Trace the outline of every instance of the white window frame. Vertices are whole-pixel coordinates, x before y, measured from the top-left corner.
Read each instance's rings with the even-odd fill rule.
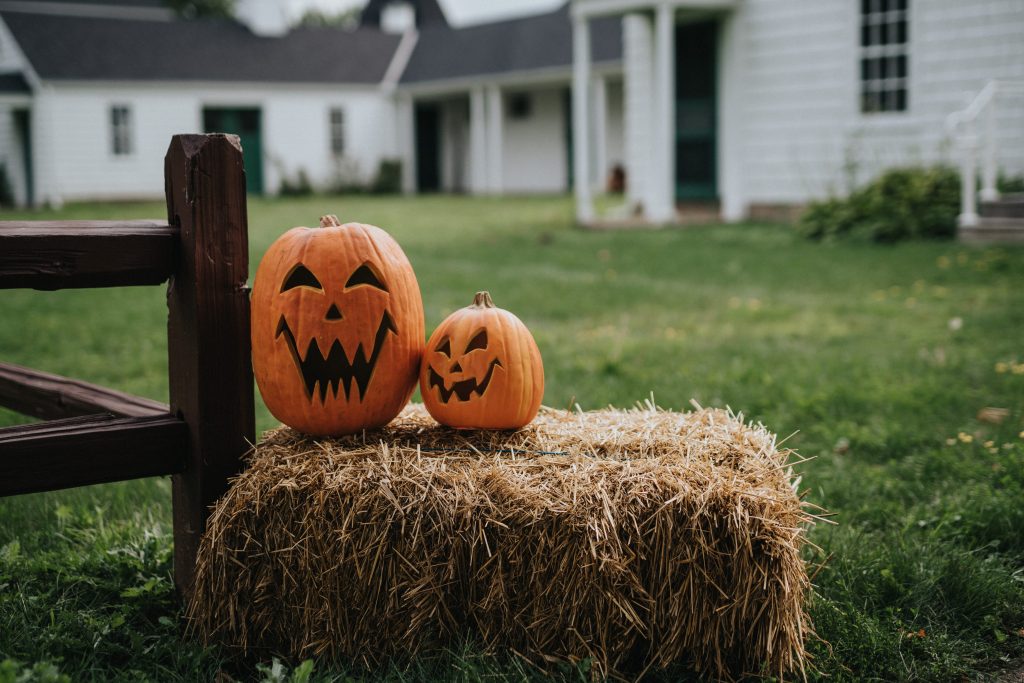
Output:
[[[109,107],[110,117],[111,154],[116,157],[127,157],[134,155],[134,144],[133,115],[131,106],[126,104],[114,104]]]
[[[339,106],[329,108],[328,119],[329,141],[331,154],[335,158],[340,158],[344,156],[347,148],[346,142],[345,109]]]

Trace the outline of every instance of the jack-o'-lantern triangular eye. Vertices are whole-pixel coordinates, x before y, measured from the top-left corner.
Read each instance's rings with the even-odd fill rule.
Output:
[[[435,349],[436,352],[441,353],[450,358],[451,354],[450,340],[446,337]]]
[[[281,288],[282,292],[298,287],[308,287],[313,289],[322,290],[322,285],[309,269],[300,263],[295,266],[286,278]]]
[[[354,271],[348,280],[345,286],[346,289],[364,285],[375,287],[384,291],[388,291],[378,275],[374,271],[369,263],[364,263]]]
[[[482,329],[472,338],[465,349],[465,353],[480,349],[486,349],[488,344],[487,329]]]

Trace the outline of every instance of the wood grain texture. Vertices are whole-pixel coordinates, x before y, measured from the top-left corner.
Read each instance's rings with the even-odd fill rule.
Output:
[[[165,187],[169,223],[179,228],[179,260],[168,287],[168,337],[171,411],[189,425],[185,470],[173,480],[176,585],[185,596],[190,592],[200,536],[204,529],[210,506],[227,490],[228,479],[242,470],[241,458],[254,440],[254,403],[250,343],[246,193],[241,150],[236,135],[180,135],[173,138],[165,160]]]
[[[139,417],[169,413],[168,406],[157,401],[125,393],[90,383],[8,363],[0,363],[0,406],[37,418],[48,420],[104,413],[128,417]]]
[[[31,288],[45,290],[159,284],[168,279],[174,267],[177,229],[162,221],[64,221],[60,222],[0,222],[0,288]]]
[[[0,430],[0,496],[30,493],[151,476],[172,474],[183,470],[188,428],[181,420],[169,414],[140,417],[121,417],[108,414],[101,414],[5,428]]]

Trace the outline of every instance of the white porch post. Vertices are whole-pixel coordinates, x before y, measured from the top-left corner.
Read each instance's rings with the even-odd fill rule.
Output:
[[[980,192],[980,200],[987,202],[999,200],[999,193],[997,189],[996,134],[996,98],[994,94],[987,106],[985,125],[985,140],[982,164],[982,184]]]
[[[722,218],[730,223],[745,219],[747,210],[743,186],[742,130],[744,91],[743,51],[744,47],[741,12],[733,11],[723,19],[721,34],[721,66],[719,70],[720,98],[721,105],[717,108],[719,179]]]
[[[408,94],[401,94],[397,96],[396,127],[397,154],[401,161],[401,188],[403,193],[410,194],[416,191],[415,165],[416,161],[413,106],[412,99]]]
[[[661,223],[672,221],[675,217],[675,160],[674,73],[675,69],[674,24],[674,8],[665,0],[657,5],[655,22],[654,59],[654,80],[653,145],[654,173],[651,179],[656,191],[652,193],[655,199],[647,214],[651,221]]]
[[[573,18],[573,81],[572,85],[573,169],[573,180],[576,202],[576,219],[582,223],[592,221],[594,214],[591,192],[589,166],[589,144],[588,113],[589,106],[588,88],[590,76],[590,39],[588,19],[584,16],[576,14]]]
[[[958,226],[968,228],[977,226],[979,221],[976,205],[976,190],[977,140],[974,121],[969,119],[965,124],[965,131],[960,140],[962,152],[961,181],[961,212],[958,218]]]
[[[486,90],[487,107],[487,132],[488,191],[493,194],[501,194],[503,190],[503,137],[502,133],[503,101],[501,90],[498,85],[489,85]]]
[[[468,187],[471,193],[480,194],[487,191],[488,185],[487,154],[486,150],[487,140],[485,114],[486,109],[484,90],[482,86],[474,86],[470,93],[470,170]]]
[[[592,176],[594,192],[601,195],[605,190],[605,182],[608,171],[607,150],[607,114],[608,104],[606,78],[602,76],[596,76],[593,80],[594,91],[593,106],[594,134],[593,132],[594,150],[593,174]]]

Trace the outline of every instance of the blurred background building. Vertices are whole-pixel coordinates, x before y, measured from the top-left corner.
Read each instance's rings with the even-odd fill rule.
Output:
[[[18,204],[59,204],[68,200],[149,198],[162,193],[162,157],[171,134],[183,132],[236,132],[242,139],[250,192],[271,194],[306,187],[337,192],[371,185],[408,192],[527,193],[576,191],[578,218],[595,221],[594,195],[610,190],[626,192],[620,215],[659,223],[675,219],[679,207],[699,203],[727,220],[775,214],[828,194],[841,194],[893,164],[959,163],[954,133],[964,140],[976,118],[975,149],[985,156],[982,138],[990,138],[994,165],[1005,174],[1024,174],[1024,98],[1012,97],[1015,84],[1024,84],[1024,2],[1018,0],[578,0],[523,16],[453,27],[442,0],[371,0],[336,22],[324,13],[328,0],[221,0],[230,16],[188,16],[159,0],[0,0],[0,160]],[[990,82],[1001,83],[1003,96],[976,102]]]

